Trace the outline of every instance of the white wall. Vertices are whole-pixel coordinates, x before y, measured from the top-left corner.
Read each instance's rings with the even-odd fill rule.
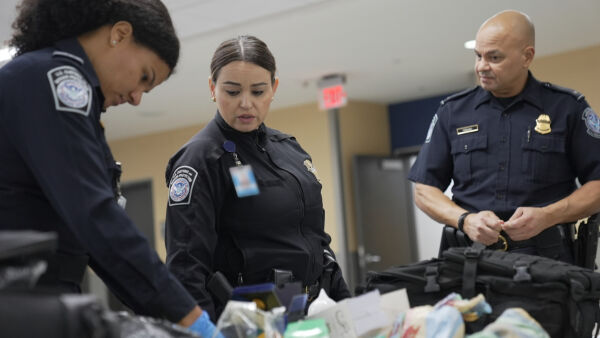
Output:
[[[415,203],[413,203],[416,236],[417,240],[418,258],[419,261],[433,258],[438,256],[439,247],[443,226],[442,224],[438,223],[432,219],[417,207]],[[453,184],[451,183],[444,193],[450,198],[452,198],[451,188]],[[411,168],[416,158],[416,156],[412,156],[410,160]],[[414,192],[414,183],[411,182],[411,187]]]

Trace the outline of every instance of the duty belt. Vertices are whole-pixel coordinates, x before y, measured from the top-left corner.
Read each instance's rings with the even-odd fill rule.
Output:
[[[486,247],[489,249],[507,251],[523,248],[533,247],[548,246],[554,244],[559,244],[566,239],[569,233],[568,228],[571,224],[559,224],[551,227],[534,237],[523,241],[514,241],[503,231],[499,234],[499,238],[497,242]]]

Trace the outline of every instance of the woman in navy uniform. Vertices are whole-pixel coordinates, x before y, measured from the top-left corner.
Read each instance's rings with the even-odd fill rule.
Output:
[[[37,285],[62,292],[78,292],[85,267],[89,264],[115,295],[138,314],[165,318],[193,328],[197,333],[210,334],[214,327],[187,291],[168,271],[147,241],[134,225],[117,202],[116,179],[121,170],[113,159],[100,121],[101,115],[108,107],[126,103],[138,105],[143,94],[166,80],[173,71],[179,56],[179,44],[167,8],[158,0],[97,0],[93,1],[55,0],[25,1],[20,7],[11,44],[17,51],[16,57],[0,69],[0,202],[0,230],[32,230],[57,232],[59,240],[57,253],[48,258],[48,269]]]
[[[600,212],[600,151],[600,125],[598,117],[579,92],[536,80],[528,70],[535,53],[534,44],[535,40],[533,24],[525,14],[514,11],[504,11],[487,20],[478,31],[475,50],[476,56],[475,70],[481,85],[443,100],[432,122],[424,144],[408,177],[415,182],[415,200],[417,205],[435,220],[461,230],[472,240],[503,249],[544,256],[572,263],[570,226],[564,224]],[[452,179],[454,183],[452,201],[443,194]],[[577,188],[576,177],[583,186]]]
[[[331,238],[324,232],[324,213],[321,195],[321,184],[311,159],[293,137],[265,126],[264,122],[278,85],[275,60],[264,42],[252,36],[242,36],[224,42],[218,47],[212,59],[209,86],[211,98],[217,105],[217,112],[213,120],[190,140],[169,161],[166,173],[169,196],[166,225],[167,265],[205,310],[220,313],[207,289],[207,282],[214,272],[221,271],[232,286],[255,284],[272,281],[274,269],[291,271],[295,280],[300,281],[312,297],[322,287],[336,300],[351,296],[329,246]]]

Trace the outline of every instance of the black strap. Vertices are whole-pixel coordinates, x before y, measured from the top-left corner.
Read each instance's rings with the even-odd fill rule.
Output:
[[[440,287],[437,281],[437,279],[439,275],[438,270],[438,266],[436,265],[433,266],[429,265],[426,268],[425,272],[426,284],[424,290],[425,293],[438,292],[440,291]]]
[[[480,256],[486,245],[476,242],[471,246],[466,248],[464,252],[465,258],[464,266],[463,271],[463,285],[462,294],[463,298],[471,298],[475,296],[475,284],[477,272],[477,264]]]
[[[513,268],[515,269],[515,273],[513,276],[513,281],[518,282],[527,282],[531,281],[532,278],[528,271],[530,266],[530,262],[518,261],[513,264]]]

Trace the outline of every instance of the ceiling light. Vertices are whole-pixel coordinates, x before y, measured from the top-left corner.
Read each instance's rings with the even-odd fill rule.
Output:
[[[16,51],[14,48],[6,47],[1,49],[0,50],[0,62],[1,62],[12,59],[13,56],[15,55]]]
[[[474,49],[475,47],[476,41],[474,40],[469,40],[464,43],[464,47],[467,49]]]

